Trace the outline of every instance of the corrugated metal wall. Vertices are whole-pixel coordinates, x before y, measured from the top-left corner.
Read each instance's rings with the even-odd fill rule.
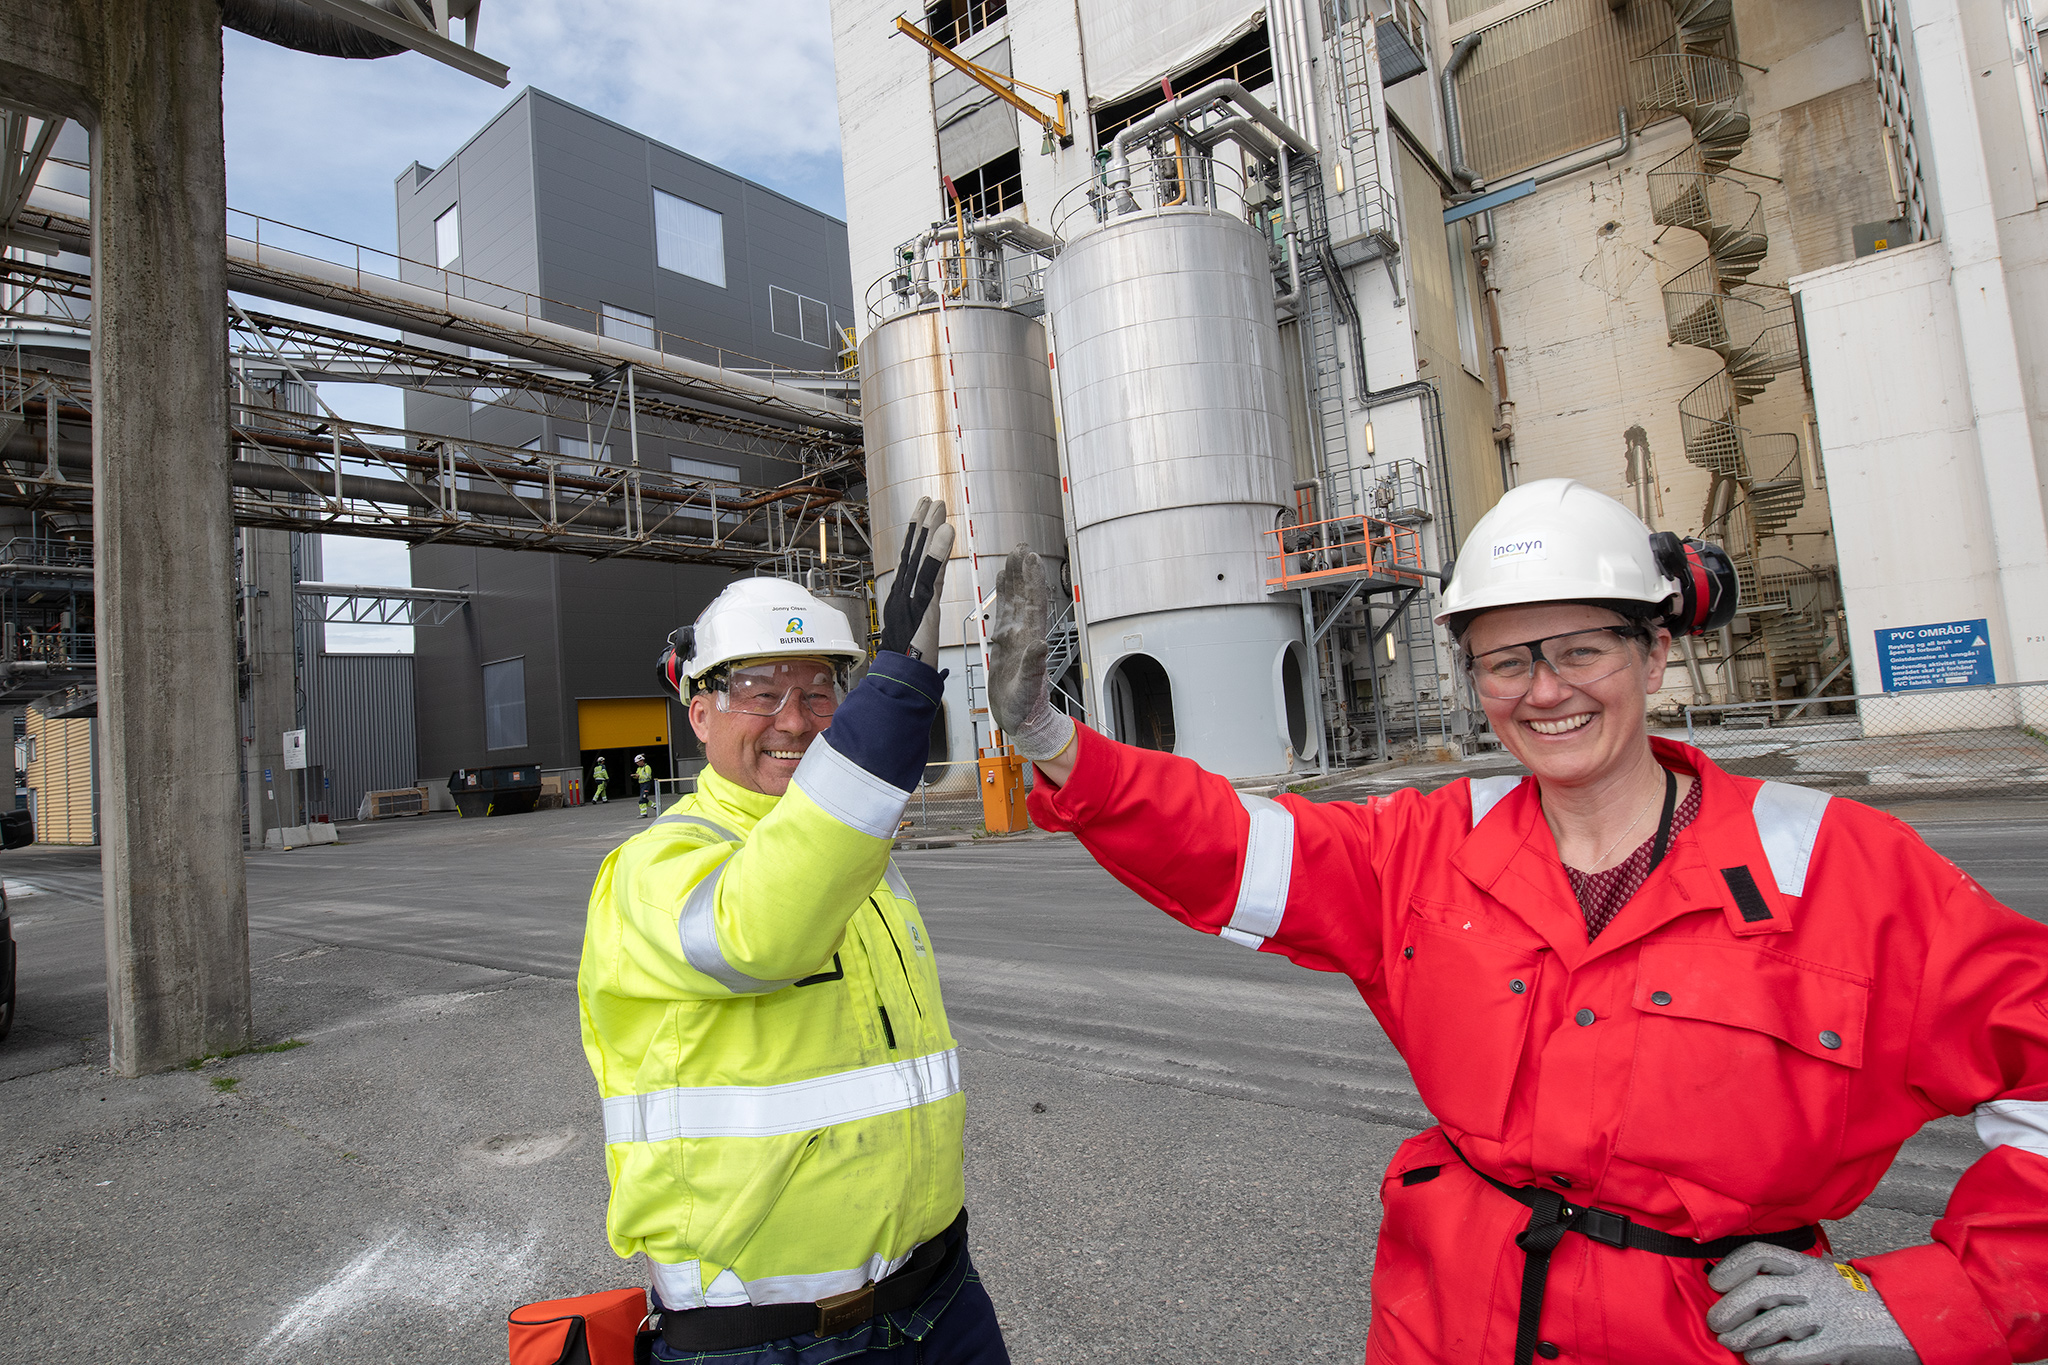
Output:
[[[26,733],[32,753],[26,768],[26,778],[36,822],[38,843],[90,845],[98,842],[98,812],[94,765],[97,721],[89,718],[48,719],[32,708],[27,711]]]
[[[313,794],[312,812],[340,820],[355,819],[364,792],[413,785],[419,776],[415,710],[414,658],[410,655],[319,654],[309,682],[309,763],[319,768],[319,782]]]

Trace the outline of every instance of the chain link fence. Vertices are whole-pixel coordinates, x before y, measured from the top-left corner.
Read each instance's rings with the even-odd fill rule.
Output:
[[[898,836],[922,839],[946,837],[969,838],[986,833],[978,765],[973,761],[928,764],[922,781],[905,809]]]
[[[2006,798],[2048,798],[2048,681],[1828,697],[1809,701],[1782,701],[1684,708],[1685,736],[1727,770],[1745,776],[1777,778],[1875,802],[1941,795]]]

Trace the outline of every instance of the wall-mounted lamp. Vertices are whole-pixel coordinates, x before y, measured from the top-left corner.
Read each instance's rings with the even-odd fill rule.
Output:
[[[1375,455],[1375,436],[1372,422],[1368,419],[1364,426],[1364,443],[1365,451],[1369,457]]]

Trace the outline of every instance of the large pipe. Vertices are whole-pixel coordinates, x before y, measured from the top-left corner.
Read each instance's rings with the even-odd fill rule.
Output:
[[[222,0],[222,23],[227,27],[280,46],[317,55],[350,59],[376,59],[404,52],[408,48],[299,0]],[[402,20],[433,26],[432,11],[412,0],[367,0],[372,6]]]
[[[1054,235],[1030,224],[1020,217],[1008,214],[965,223],[965,236],[989,243],[1012,242],[1028,250],[1048,255],[1056,254],[1062,244]],[[916,250],[921,253],[935,242],[961,240],[962,228],[955,223],[929,229],[918,237]]]
[[[1218,80],[1160,107],[1143,119],[1121,130],[1113,140],[1109,187],[1112,192],[1128,191],[1132,176],[1129,161],[1129,150],[1136,142],[1194,112],[1222,100],[1232,104],[1296,153],[1313,156],[1316,149],[1303,136],[1251,95],[1236,81]]]
[[[1456,75],[1480,43],[1483,33],[1474,32],[1459,40],[1454,46],[1441,75],[1442,100],[1447,131],[1448,171],[1458,182],[1475,191],[1483,188],[1484,182],[1464,161],[1464,149],[1455,82]]]
[[[238,459],[228,462],[229,478],[233,487],[325,498],[335,494],[336,475],[330,470],[292,468]],[[434,511],[441,507],[432,489],[408,481],[343,473],[339,482],[343,497]],[[661,527],[677,537],[757,545],[768,542],[767,528],[750,525],[715,528],[710,515],[679,511],[661,515]],[[502,493],[470,489],[457,492],[457,506],[464,511],[540,524],[535,502]],[[576,528],[621,529],[628,525],[625,509],[597,500],[568,500],[558,497],[555,510],[559,523]],[[41,442],[19,430],[0,449],[0,460],[39,471],[47,460]],[[63,438],[59,445],[59,468],[81,476],[80,491],[88,489],[93,467],[90,442]]]
[[[226,242],[229,285],[237,291],[553,366],[588,372],[631,363],[639,386],[704,405],[858,437],[863,429],[846,407],[797,387],[763,380],[466,298],[446,289],[429,288],[228,235]],[[29,197],[32,210],[67,220],[50,224],[69,250],[86,252],[86,199],[39,186]]]

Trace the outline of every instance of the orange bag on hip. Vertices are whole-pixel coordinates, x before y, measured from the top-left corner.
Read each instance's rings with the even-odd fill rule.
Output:
[[[529,1304],[514,1309],[508,1318],[510,1365],[634,1365],[636,1336],[649,1311],[646,1290],[633,1288]]]

